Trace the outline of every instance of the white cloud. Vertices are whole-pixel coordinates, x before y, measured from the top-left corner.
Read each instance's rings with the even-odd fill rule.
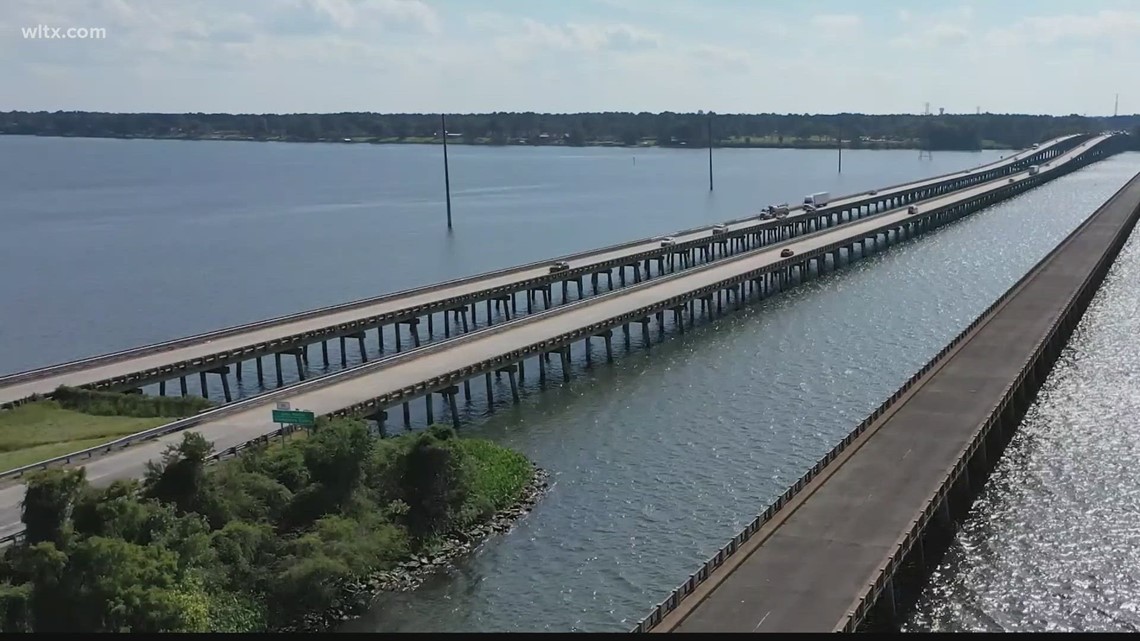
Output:
[[[829,36],[840,36],[850,34],[859,30],[862,24],[862,17],[852,14],[821,14],[811,17],[811,23],[814,28]]]
[[[1074,43],[1094,43],[1119,42],[1134,43],[1140,40],[1140,11],[1103,10],[1093,14],[1080,15],[1076,14],[1028,17],[1020,21],[1008,30],[998,32],[1020,42],[1041,45],[1054,45],[1067,42]]]
[[[522,8],[496,14],[480,9],[497,3],[423,0],[0,0],[0,60],[5,61],[5,93],[0,110],[17,108],[196,111],[464,110],[711,109],[718,111],[919,111],[923,102],[972,112],[975,103],[996,110],[1091,111],[1097,107],[1088,96],[1115,93],[1119,78],[1140,76],[1140,10],[1109,10],[1106,0],[1091,0],[1057,14],[1031,8],[1018,13],[1005,4],[950,1],[933,7],[911,4],[878,22],[858,6],[803,18],[794,9],[717,0],[626,0],[607,7],[601,3],[512,3]],[[104,41],[36,42],[19,39],[19,25],[107,27],[109,37]],[[1053,92],[1034,73],[1010,78],[1007,67],[1032,63],[1075,91]],[[963,63],[930,69],[948,56]],[[853,35],[870,32],[852,47]]]

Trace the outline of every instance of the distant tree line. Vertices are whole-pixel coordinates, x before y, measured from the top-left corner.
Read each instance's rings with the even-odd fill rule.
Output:
[[[859,148],[917,147],[938,150],[974,150],[988,147],[1021,148],[1059,135],[1107,130],[1140,130],[1140,115],[1112,117],[1056,116],[1003,114],[947,115],[780,114],[642,113],[613,112],[564,114],[498,112],[447,116],[448,142],[471,144],[520,145],[708,146],[710,122],[715,147],[834,147],[841,137],[845,146]],[[437,142],[442,138],[439,114],[334,113],[330,114],[187,114],[0,111],[0,134],[87,137],[269,140],[297,142]]]

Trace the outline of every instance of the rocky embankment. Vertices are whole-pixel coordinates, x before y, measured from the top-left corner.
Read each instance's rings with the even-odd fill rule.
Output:
[[[300,624],[281,631],[313,631],[326,630],[367,610],[378,595],[384,592],[398,592],[414,590],[431,574],[445,569],[454,561],[471,552],[490,536],[510,530],[518,519],[528,514],[548,488],[548,473],[535,466],[533,478],[524,489],[521,497],[514,505],[497,513],[488,521],[448,535],[438,546],[433,555],[427,556],[420,554],[401,563],[395,568],[379,572],[367,578],[346,586],[342,602],[323,615],[309,617]]]

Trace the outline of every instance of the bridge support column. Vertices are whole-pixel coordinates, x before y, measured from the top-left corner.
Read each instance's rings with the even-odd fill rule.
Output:
[[[160,381],[159,386],[159,395],[161,396],[165,396],[166,394],[166,381],[164,380],[165,381]]]
[[[259,356],[254,359],[256,370],[256,376],[259,386],[264,386],[264,376],[263,367],[262,356]]]
[[[378,410],[376,413],[366,418],[370,418],[376,422],[379,434],[381,438],[387,438],[386,423],[388,416],[388,412],[383,410]]]
[[[570,347],[566,346],[559,352],[561,360],[561,364],[563,375],[563,379],[565,383],[570,383]]]
[[[406,401],[402,403],[402,410],[403,420],[405,428],[410,429],[411,425],[410,416],[410,405]]]
[[[462,331],[466,334],[469,330],[467,314],[468,309],[466,305],[462,306],[456,307],[450,310],[454,320],[457,324],[461,323]]]
[[[200,387],[203,398],[209,398],[208,393],[206,377],[206,373],[207,372],[203,371],[199,373],[199,377]]]
[[[322,363],[325,368],[329,368],[329,360],[327,340],[322,340],[321,343]]]
[[[612,340],[613,332],[612,330],[607,330],[595,335],[604,339],[607,358],[607,362],[613,362]]]
[[[430,339],[434,337],[434,313],[426,313],[427,324],[427,328],[428,338]]]
[[[400,324],[408,324],[409,332],[413,340],[413,344],[416,348],[420,347],[420,340],[418,330],[419,318],[411,318],[394,324],[396,343],[396,351],[400,352],[402,348],[400,329]],[[466,316],[464,316],[464,332],[467,328],[466,321]]]
[[[278,387],[284,386],[283,379],[281,355],[292,355],[295,359],[299,380],[305,381],[305,369],[302,358],[302,348],[292,348],[284,350],[275,354],[275,361],[277,372]]]
[[[674,322],[682,336],[684,333],[684,321],[683,316],[684,306],[676,306],[670,309],[673,313]]]
[[[656,320],[658,325],[658,329],[659,337],[663,339],[665,332],[665,316],[664,311],[660,311],[655,313]]]
[[[233,364],[233,367],[235,374],[236,379],[239,384],[242,382],[242,369],[243,362],[239,361]]]
[[[452,418],[453,427],[458,431],[460,427],[460,418],[459,420],[456,398],[458,391],[458,386],[451,386],[437,392],[446,399]],[[429,394],[428,399],[429,408],[431,404]]]
[[[223,388],[224,399],[226,403],[232,402],[232,396],[228,378],[228,374],[230,369],[228,366],[223,366],[209,370],[210,373],[214,373],[220,376]],[[203,381],[205,377],[205,373],[203,373]]]
[[[509,365],[496,369],[500,373],[504,372],[508,374],[509,381],[511,389],[513,403],[517,404],[520,402],[520,398],[518,388],[518,382],[516,381],[515,372],[516,369],[521,369],[521,363],[518,365]],[[488,385],[490,379],[488,377]]]
[[[366,335],[364,331],[349,334],[342,338],[342,352],[344,351],[343,342],[345,338],[357,338],[361,360],[363,363],[367,363],[368,360],[365,342]]]
[[[181,396],[184,397],[188,395],[188,391],[186,378],[184,375],[179,377],[180,389]]]
[[[647,350],[651,348],[651,344],[649,327],[651,320],[648,316],[638,320],[642,327],[642,333],[644,344]]]
[[[425,402],[425,407],[427,420],[427,424],[430,426],[434,424],[434,407],[432,394],[430,392],[424,396]]]

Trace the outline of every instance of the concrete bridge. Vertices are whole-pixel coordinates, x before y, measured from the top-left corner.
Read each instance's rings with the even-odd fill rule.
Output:
[[[907,206],[838,223],[833,220],[796,237],[746,250],[736,255],[547,310],[400,353],[349,369],[210,410],[180,423],[179,428],[194,428],[220,449],[235,448],[278,431],[268,411],[277,401],[289,401],[292,406],[331,416],[364,416],[386,423],[389,409],[400,406],[407,425],[410,403],[422,399],[430,422],[441,399],[457,421],[456,401],[461,392],[470,400],[471,382],[483,378],[488,402],[492,402],[492,377],[505,376],[511,381],[512,397],[518,401],[517,383],[532,367],[543,380],[551,367],[567,381],[572,347],[598,339],[604,342],[607,358],[613,357],[613,340],[618,329],[628,350],[633,335],[640,334],[640,344],[649,349],[653,332],[663,337],[667,326],[683,333],[685,326],[751,299],[761,298],[983,208],[1115,152],[1119,146],[1110,136],[1099,136],[1084,141],[1053,159],[1034,176],[1030,172],[1002,173],[993,180],[924,200],[913,214]],[[141,474],[147,461],[159,456],[164,448],[181,437],[170,429],[167,435],[154,431],[102,449],[104,455],[85,461],[88,479],[97,484]],[[0,489],[0,535],[18,533],[22,484]]]
[[[1137,175],[797,482],[667,598],[633,631],[672,632],[849,632],[892,628],[920,588],[927,572],[952,536],[955,519],[962,517],[1026,411],[1140,216],[1140,179]]]
[[[899,207],[952,193],[1024,171],[1029,165],[1045,163],[1090,140],[1090,135],[1065,136],[974,169],[840,198],[813,212],[796,206],[783,220],[761,220],[753,217],[730,222],[726,233],[714,235],[710,226],[673,233],[676,245],[662,248],[660,236],[386,295],[0,377],[0,409],[39,395],[49,395],[61,385],[125,391],[156,383],[165,395],[168,383],[177,383],[180,395],[191,393],[186,376],[198,376],[197,391],[207,395],[207,375],[220,377],[226,402],[231,400],[229,374],[241,379],[250,360],[259,383],[265,384],[264,358],[272,356],[270,376],[283,386],[283,367],[290,367],[303,381],[310,347],[320,346],[323,363],[329,365],[328,340],[339,340],[342,366],[351,341],[366,361],[366,341],[375,340],[383,354],[386,340],[400,353],[406,344],[416,347],[436,336],[439,324],[445,339],[483,326],[614,289],[615,272],[619,285],[661,276]],[[570,268],[552,274],[552,263],[565,260]]]

